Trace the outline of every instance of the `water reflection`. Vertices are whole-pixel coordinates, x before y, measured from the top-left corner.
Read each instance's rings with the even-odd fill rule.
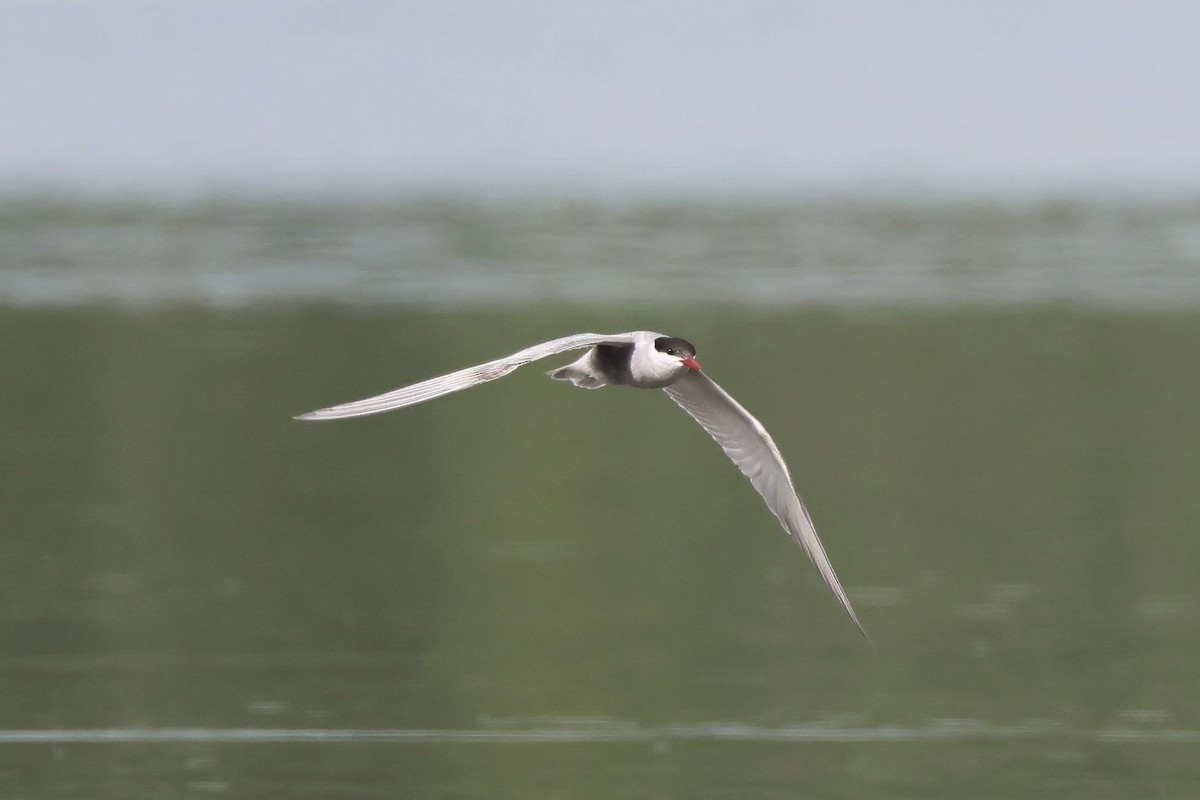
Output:
[[[189,728],[49,729],[0,731],[0,744],[167,744],[200,743],[219,744],[306,743],[323,744],[376,742],[428,744],[474,743],[479,744],[531,744],[690,741],[773,743],[778,742],[897,742],[998,740],[1067,737],[1097,742],[1158,743],[1200,743],[1200,730],[1180,730],[1162,726],[1167,714],[1161,709],[1132,709],[1118,713],[1122,726],[1089,731],[1072,730],[1062,721],[1038,719],[1007,727],[976,719],[934,719],[922,727],[886,725],[848,727],[826,722],[768,728],[745,723],[702,723],[645,727],[635,722],[599,718],[591,719],[481,720],[480,727],[469,729],[399,729],[243,728],[221,729]]]

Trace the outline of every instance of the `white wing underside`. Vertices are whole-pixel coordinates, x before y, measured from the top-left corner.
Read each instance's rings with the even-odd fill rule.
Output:
[[[383,394],[298,415],[295,419],[312,420],[348,418],[380,413],[424,402],[503,377],[521,366],[534,361],[564,352],[592,347],[602,343],[629,344],[635,339],[632,333],[607,335],[588,333],[581,333],[553,340],[530,347],[508,356],[411,385]]]
[[[838,601],[865,637],[865,632],[844,591],[817,535],[814,524],[795,490],[785,463],[777,447],[761,423],[704,373],[690,371],[677,382],[663,390],[711,435],[764,499],[769,509],[779,520],[783,527],[807,554]]]

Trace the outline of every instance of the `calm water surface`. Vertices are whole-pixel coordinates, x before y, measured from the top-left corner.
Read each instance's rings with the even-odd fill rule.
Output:
[[[347,304],[348,277],[327,302],[287,295],[301,283],[277,273],[274,301],[249,296],[232,309],[209,291],[236,267],[180,246],[177,262],[201,290],[123,303],[94,288],[113,279],[114,255],[69,224],[95,254],[99,284],[61,258],[68,234],[26,244],[21,267],[10,249],[0,327],[0,516],[0,797],[1047,797],[1193,797],[1200,782],[1200,536],[1200,312],[1184,302],[1076,303],[1000,299],[984,305],[788,301],[786,280],[769,302],[732,301],[715,288],[699,302],[519,303],[480,308],[492,286],[429,241],[445,272],[426,301]],[[568,332],[652,327],[695,340],[707,370],[764,420],[782,448],[871,640],[861,639],[809,565],[711,440],[659,392],[581,392],[529,371],[477,390],[387,416],[321,424],[290,420],[298,412],[371,393]],[[1071,252],[1037,247],[1036,227],[1010,236],[1067,275]],[[720,252],[678,276],[691,290],[719,280]],[[38,302],[11,289],[59,276],[70,290]],[[665,222],[680,252],[706,252],[694,233]],[[1193,247],[1185,235],[1157,251],[1159,267]],[[221,223],[190,240],[221,253]],[[1190,275],[1184,262],[1162,272],[1183,293]],[[812,261],[834,287],[839,271],[823,258]]]

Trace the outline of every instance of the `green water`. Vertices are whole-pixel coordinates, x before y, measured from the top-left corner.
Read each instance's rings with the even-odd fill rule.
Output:
[[[663,311],[517,308],[491,313],[321,306],[244,309],[0,309],[0,797],[793,797],[1000,798],[1191,797],[1200,783],[1200,401],[1200,314],[1021,306],[989,310],[757,310],[681,305]],[[692,339],[708,372],[764,421],[782,449],[871,640],[860,638],[806,561],[712,441],[659,392],[579,391],[528,369],[489,386],[389,415],[341,422],[297,423],[291,415],[469,364],[571,331],[645,328]]]

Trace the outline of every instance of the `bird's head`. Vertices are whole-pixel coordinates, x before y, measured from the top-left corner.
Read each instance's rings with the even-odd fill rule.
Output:
[[[655,339],[654,344],[655,350],[664,357],[673,359],[684,368],[697,371],[701,370],[701,366],[695,358],[696,351],[694,346],[683,338],[662,336]]]

